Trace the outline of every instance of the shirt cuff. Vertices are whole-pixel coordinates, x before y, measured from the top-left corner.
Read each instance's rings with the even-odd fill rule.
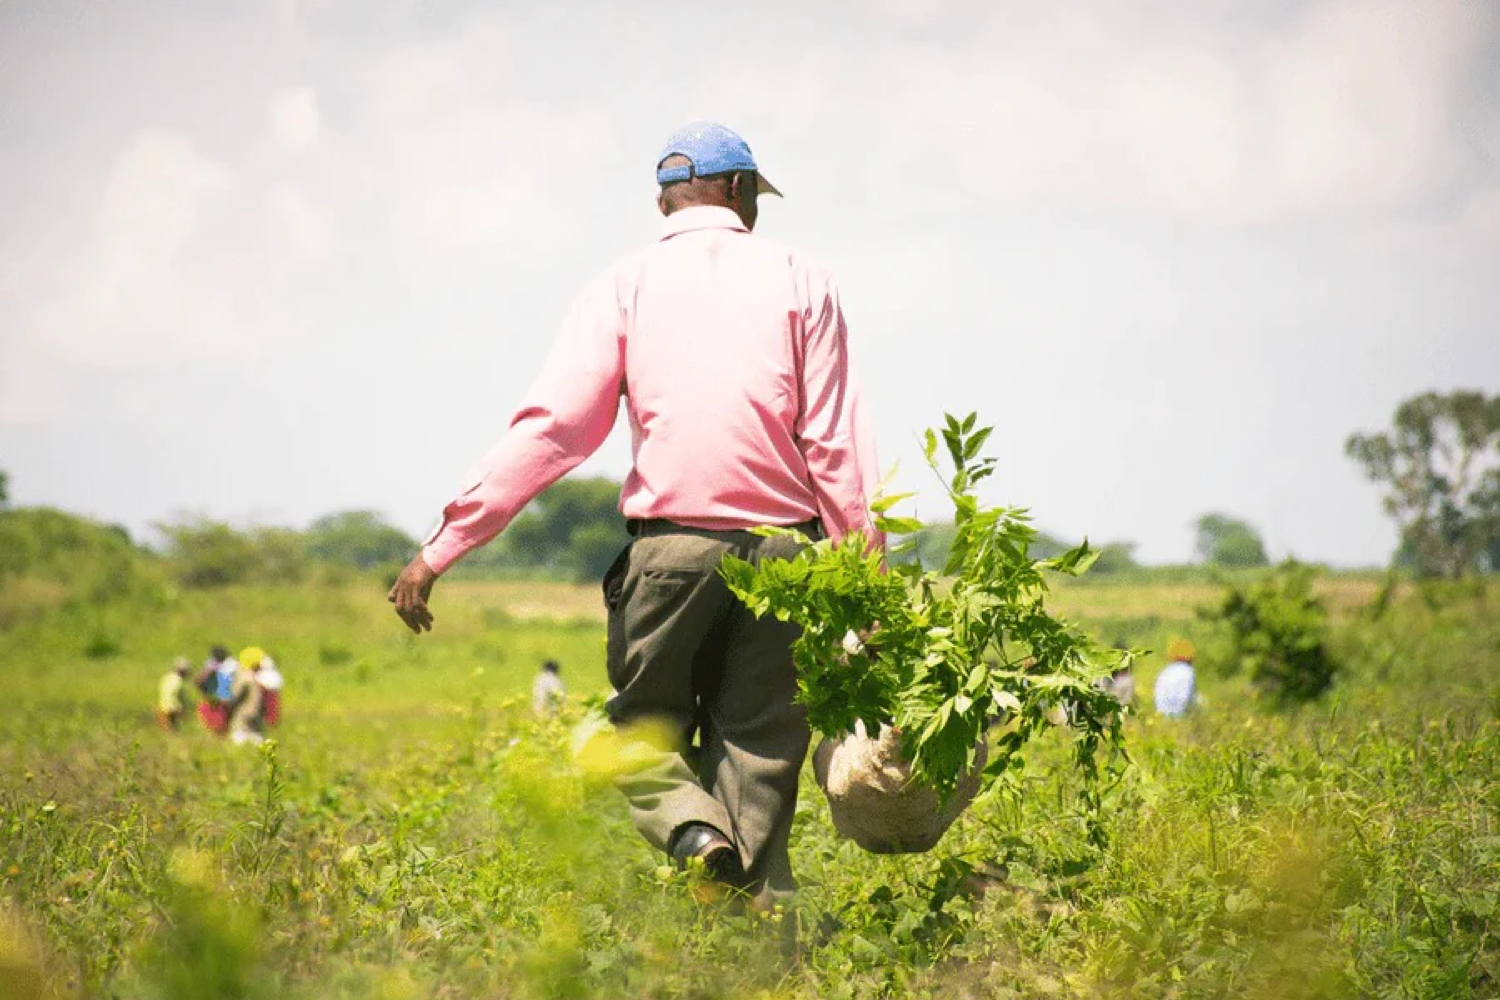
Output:
[[[466,548],[454,538],[451,532],[446,532],[440,529],[421,550],[422,558],[435,574],[441,576],[467,552]]]

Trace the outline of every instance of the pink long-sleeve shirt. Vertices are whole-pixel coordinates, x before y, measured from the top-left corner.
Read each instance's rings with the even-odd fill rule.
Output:
[[[831,274],[786,248],[751,234],[729,208],[693,207],[669,215],[661,240],[603,272],[574,302],[542,371],[497,446],[470,472],[462,493],[445,507],[443,522],[423,545],[424,559],[437,574],[500,533],[533,498],[597,450],[614,425],[622,396],[630,420],[634,463],[622,489],[620,509],[627,518],[661,518],[692,527],[718,530],[803,523],[817,516],[834,539],[858,529],[879,543],[868,507],[879,473],[870,423],[849,358],[846,324]]]

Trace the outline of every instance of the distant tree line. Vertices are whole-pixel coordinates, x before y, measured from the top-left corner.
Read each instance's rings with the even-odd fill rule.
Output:
[[[418,541],[371,510],[353,510],[326,515],[302,530],[280,527],[236,528],[221,521],[200,518],[153,525],[164,541],[163,552],[183,586],[204,587],[251,582],[299,582],[313,571],[324,567],[393,574],[420,549]],[[579,581],[598,579],[628,540],[623,519],[618,510],[619,483],[603,478],[564,478],[532,502],[497,540],[470,554],[452,571],[458,577],[540,576]]]
[[[302,582],[315,567],[333,567],[356,571],[369,571],[401,565],[416,549],[416,541],[372,511],[358,510],[326,515],[303,530],[277,526],[260,526],[241,530],[217,519],[195,518],[154,524],[163,541],[163,552],[180,584],[190,587],[212,587],[240,583]]]
[[[105,568],[93,590],[109,589],[108,579],[126,580],[125,563],[156,564],[181,587],[206,588],[246,583],[299,583],[317,572],[394,573],[419,550],[419,541],[372,510],[352,510],[328,514],[302,529],[280,526],[239,527],[208,517],[181,517],[151,525],[160,540],[148,546],[133,540],[125,529],[49,508],[8,509],[8,478],[0,471],[0,578],[38,574],[51,578],[79,576],[85,567]],[[466,577],[535,576],[581,581],[598,579],[629,539],[618,507],[620,484],[606,478],[563,478],[524,509],[498,540],[470,554],[453,572]]]
[[[71,578],[89,573],[62,565],[70,560],[103,568],[83,589],[102,593],[136,578],[121,567],[131,559],[160,560],[181,586],[212,587],[238,583],[299,582],[313,572],[337,571],[393,574],[418,548],[418,541],[371,510],[333,512],[301,530],[287,527],[240,528],[209,518],[187,518],[154,525],[162,544],[149,550],[133,543],[124,529],[41,508],[9,509],[10,479],[0,470],[0,578],[38,572]],[[1445,394],[1426,392],[1399,404],[1388,432],[1351,434],[1344,450],[1383,491],[1384,507],[1400,528],[1393,564],[1422,576],[1458,577],[1471,572],[1500,572],[1500,397],[1461,389]],[[452,572],[465,577],[539,576],[578,581],[596,581],[628,540],[618,503],[620,484],[607,478],[566,477],[544,492],[494,542],[467,556]],[[1229,568],[1265,567],[1269,562],[1262,537],[1249,522],[1222,512],[1208,512],[1195,521],[1194,555],[1202,565]],[[897,541],[911,541],[911,551],[892,557],[939,569],[946,561],[954,527],[938,523]],[[1091,574],[1105,575],[1138,569],[1134,542],[1106,542]],[[1030,550],[1045,559],[1074,547],[1074,542],[1040,531]]]

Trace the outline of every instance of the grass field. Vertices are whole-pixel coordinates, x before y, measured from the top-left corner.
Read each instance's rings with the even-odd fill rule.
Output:
[[[700,909],[630,828],[619,795],[572,763],[569,723],[534,724],[524,697],[540,660],[555,656],[576,696],[603,694],[603,628],[596,589],[528,583],[440,583],[436,632],[417,639],[400,628],[377,583],[180,593],[153,602],[59,611],[0,631],[0,997],[377,997],[1500,997],[1500,587],[1402,592],[1378,624],[1359,615],[1381,585],[1371,577],[1324,579],[1343,675],[1324,701],[1294,713],[1273,713],[1250,696],[1243,680],[1199,671],[1206,702],[1194,718],[1173,722],[1140,714],[1127,721],[1132,766],[1108,798],[1109,848],[1091,849],[1064,769],[1067,731],[1055,730],[1029,759],[1019,792],[980,800],[931,855],[880,859],[834,836],[818,789],[806,781],[793,853],[804,888],[784,920]],[[192,726],[177,735],[157,731],[150,717],[156,678],[179,652],[200,660],[212,642],[269,647],[287,675],[284,723],[266,749],[234,748]],[[1098,581],[1063,588],[1056,603],[1101,636],[1160,649],[1171,634],[1195,635],[1211,584]],[[1162,658],[1151,656],[1137,676],[1144,696]]]

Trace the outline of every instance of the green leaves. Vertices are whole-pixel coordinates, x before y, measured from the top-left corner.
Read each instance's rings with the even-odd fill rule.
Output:
[[[1024,509],[983,506],[973,488],[993,472],[995,460],[981,454],[992,433],[972,413],[961,419],[946,414],[942,429],[924,433],[924,456],[939,476],[939,440],[953,469],[947,487],[954,509],[951,553],[941,575],[909,563],[885,568],[857,536],[809,546],[792,559],[751,563],[728,557],[721,571],[732,592],[757,615],[771,614],[804,627],[793,651],[799,673],[799,699],[808,709],[810,726],[829,737],[844,734],[859,720],[873,733],[890,724],[899,728],[916,779],[947,793],[974,761],[976,745],[1003,719],[1010,736],[997,741],[986,771],[991,778],[1008,770],[1008,758],[1045,725],[1046,714],[1066,702],[1079,733],[1077,764],[1087,782],[1097,777],[1096,752],[1107,745],[1114,760],[1121,745],[1117,704],[1094,686],[1125,654],[1103,650],[1045,609],[1045,569],[1078,576],[1099,556],[1086,544],[1052,559],[1033,559],[1028,548],[1036,534]],[[912,534],[925,528],[920,520],[889,513],[912,494],[880,495],[870,504],[877,529],[892,534]],[[851,633],[864,641],[845,644]]]
[[[874,520],[876,527],[881,531],[890,534],[913,534],[924,526],[922,522],[914,518],[904,517],[892,518],[878,517]]]
[[[1080,546],[1041,564],[1047,569],[1073,576],[1080,576],[1093,566],[1101,554],[1098,550],[1091,550],[1086,539]]]

